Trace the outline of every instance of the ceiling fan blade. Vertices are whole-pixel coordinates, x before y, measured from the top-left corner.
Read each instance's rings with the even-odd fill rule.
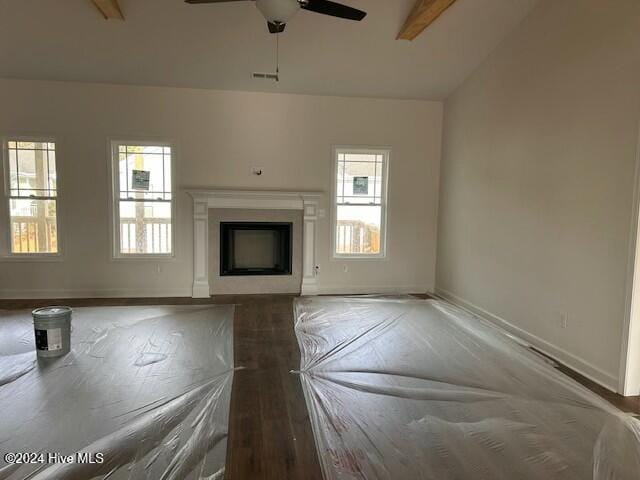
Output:
[[[249,0],[185,0],[185,3],[192,4],[199,4],[218,3],[234,2],[241,1],[249,1]],[[250,1],[254,1],[255,0],[251,0]]]
[[[367,14],[366,12],[341,4],[326,0],[298,0],[301,8],[310,11],[335,17],[358,21],[361,21]]]

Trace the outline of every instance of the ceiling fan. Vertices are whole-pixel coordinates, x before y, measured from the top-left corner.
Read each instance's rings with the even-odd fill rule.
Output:
[[[186,3],[193,4],[221,3],[225,2],[246,1],[255,1],[257,7],[268,22],[269,33],[280,33],[284,31],[287,23],[300,9],[331,16],[356,21],[360,21],[366,16],[366,12],[338,3],[326,0],[185,0]]]

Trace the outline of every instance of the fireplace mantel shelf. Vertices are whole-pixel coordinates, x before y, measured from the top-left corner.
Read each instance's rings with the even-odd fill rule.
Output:
[[[324,197],[324,193],[316,191],[241,190],[213,188],[186,188],[185,191],[193,198],[194,232],[194,271],[193,298],[205,298],[210,296],[209,273],[209,243],[208,239],[209,231],[209,209],[222,208],[273,210],[302,210],[304,214],[302,279],[301,294],[306,295],[315,294],[317,290],[316,277],[316,257],[318,208]]]
[[[211,189],[203,188],[188,188],[185,190],[190,196],[219,197],[235,197],[239,196],[254,197],[290,197],[311,196],[320,197],[324,196],[324,193],[320,191],[299,191],[277,190],[243,190],[216,188]]]

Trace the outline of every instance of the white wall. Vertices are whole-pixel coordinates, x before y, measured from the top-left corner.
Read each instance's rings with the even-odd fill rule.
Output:
[[[617,388],[624,318],[638,124],[640,117],[640,3],[636,0],[544,0],[524,22],[446,102],[441,185],[437,289],[498,321],[506,320],[517,333],[604,384]],[[568,314],[568,329],[561,328],[561,314]]]
[[[434,288],[436,231],[442,104],[434,102],[355,99],[307,96],[10,80],[0,80],[0,135],[43,135],[56,137],[61,180],[59,184],[63,261],[47,263],[20,263],[0,261],[0,297],[76,295],[88,296],[165,295],[189,295],[192,282],[192,216],[190,198],[180,190],[177,195],[176,258],[172,262],[111,260],[107,139],[158,139],[175,141],[177,185],[184,186],[331,191],[332,144],[392,146],[394,152],[390,165],[388,259],[380,261],[330,261],[330,234],[329,215],[319,223],[320,291],[425,291]],[[7,252],[6,200],[0,214],[0,249]],[[256,164],[266,171],[262,177],[252,176],[249,169]]]

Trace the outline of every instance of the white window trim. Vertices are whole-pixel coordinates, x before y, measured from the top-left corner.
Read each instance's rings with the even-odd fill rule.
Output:
[[[60,208],[62,196],[59,181],[56,190],[56,236],[58,251],[54,253],[44,252],[24,253],[16,252],[12,252],[12,248],[10,202],[10,182],[8,144],[9,141],[36,142],[43,143],[54,143],[56,146],[56,177],[63,177],[60,174],[62,161],[59,152],[59,143],[55,137],[47,135],[5,135],[0,138],[2,151],[2,173],[4,181],[4,193],[3,197],[7,227],[5,236],[6,246],[0,256],[0,261],[5,262],[59,262],[64,260],[64,253],[62,235],[62,209]]]
[[[391,147],[381,146],[349,146],[337,145],[332,148],[332,177],[331,175],[332,186],[331,190],[332,194],[331,223],[331,260],[337,260],[379,261],[387,259],[388,234],[387,229],[389,166],[391,159],[392,151]],[[340,254],[336,252],[337,201],[337,177],[338,153],[357,154],[368,154],[372,153],[384,155],[381,208],[381,239],[380,254]]]
[[[165,140],[111,139],[108,143],[108,161],[111,174],[110,179],[110,191],[111,199],[109,213],[111,217],[111,221],[112,261],[171,261],[175,260],[176,242],[176,186],[175,165],[177,154],[177,149],[174,142]],[[116,161],[116,154],[120,145],[159,146],[171,148],[171,230],[171,254],[160,253],[140,254],[121,254],[120,249],[119,204],[119,166]]]

